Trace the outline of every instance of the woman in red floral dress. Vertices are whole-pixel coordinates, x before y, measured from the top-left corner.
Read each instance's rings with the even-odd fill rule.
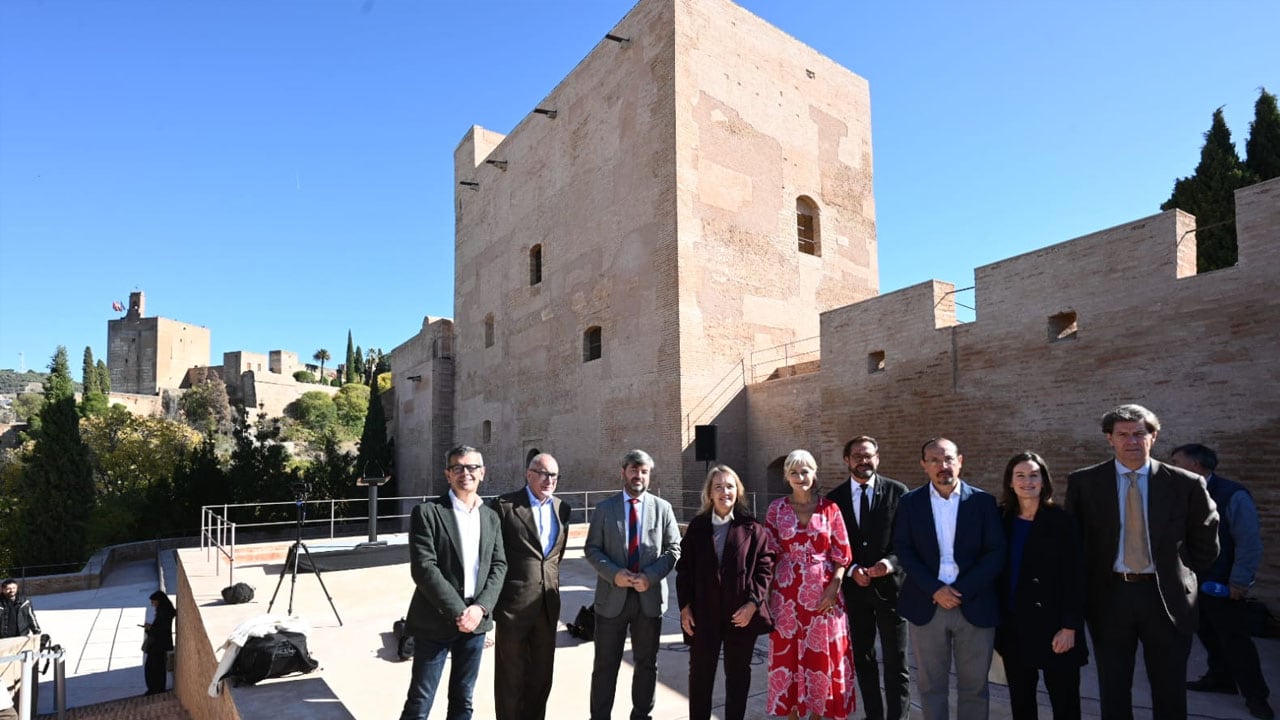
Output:
[[[792,495],[771,502],[764,521],[777,557],[769,606],[776,626],[770,637],[769,685],[766,711],[769,715],[792,718],[846,718],[855,709],[853,660],[840,586],[846,569],[853,559],[845,525],[837,505],[816,493],[816,462],[809,452],[797,449],[787,456],[783,468]]]

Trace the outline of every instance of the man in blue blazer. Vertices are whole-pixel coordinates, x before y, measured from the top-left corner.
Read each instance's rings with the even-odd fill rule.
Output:
[[[630,450],[622,461],[623,491],[601,502],[593,511],[583,552],[598,574],[594,606],[596,617],[595,651],[590,694],[590,708],[592,720],[610,720],[626,634],[630,630],[634,659],[631,720],[648,720],[653,710],[657,676],[657,658],[662,620],[668,597],[666,577],[674,568],[680,554],[680,535],[672,507],[668,502],[647,492],[654,463],[652,457],[642,450]]]
[[[957,681],[957,717],[961,720],[986,720],[989,707],[987,681],[999,611],[995,582],[1004,564],[1005,542],[995,498],[959,479],[963,458],[954,442],[939,437],[923,444],[921,463],[931,482],[904,495],[898,505],[893,538],[906,578],[899,595],[898,612],[913,625],[909,638],[917,665],[916,679],[925,720],[945,720],[949,717],[948,686],[953,657]]]

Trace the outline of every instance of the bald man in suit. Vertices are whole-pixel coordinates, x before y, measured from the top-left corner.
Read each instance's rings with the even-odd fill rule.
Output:
[[[492,505],[500,517],[508,568],[502,592],[495,610],[496,629],[494,690],[496,720],[543,720],[552,685],[557,626],[560,614],[559,568],[566,549],[571,509],[569,505],[553,495],[559,480],[558,462],[551,455],[543,453],[531,458],[526,471],[526,486],[496,498]]]

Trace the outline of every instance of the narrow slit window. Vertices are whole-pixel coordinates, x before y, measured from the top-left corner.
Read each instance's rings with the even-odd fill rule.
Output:
[[[542,280],[542,248],[541,244],[536,244],[529,250],[529,280],[530,286],[535,286],[540,284]]]
[[[484,346],[487,348],[493,346],[495,341],[495,322],[493,313],[490,313],[486,315],[484,322]]]
[[[585,331],[583,337],[583,363],[599,359],[602,353],[602,345],[601,328],[598,326],[592,326]]]

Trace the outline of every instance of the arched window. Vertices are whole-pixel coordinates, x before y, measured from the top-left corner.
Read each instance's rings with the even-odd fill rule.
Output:
[[[602,353],[601,327],[597,326],[591,326],[584,332],[583,339],[583,363],[599,359]]]
[[[534,447],[529,450],[526,454],[525,461],[526,469],[534,457],[542,453],[538,448]]]
[[[541,244],[536,244],[529,250],[529,280],[530,286],[535,286],[541,283],[542,279],[542,248]]]
[[[494,346],[495,323],[494,314],[490,313],[485,316],[484,323],[484,345],[486,348]]]
[[[799,196],[796,201],[796,209],[798,248],[801,253],[817,256],[821,256],[820,225],[819,212],[816,203],[806,196]]]

